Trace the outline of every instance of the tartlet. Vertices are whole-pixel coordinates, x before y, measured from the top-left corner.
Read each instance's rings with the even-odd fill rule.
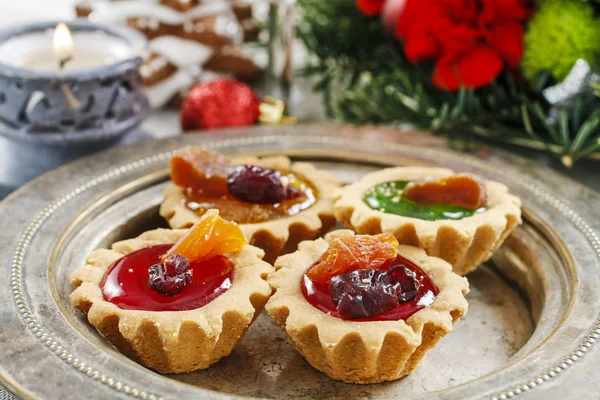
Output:
[[[278,256],[295,250],[299,242],[321,236],[336,222],[330,198],[331,193],[340,186],[339,182],[332,174],[318,169],[310,163],[300,162],[292,163],[288,157],[282,156],[260,158],[254,157],[239,157],[231,160],[238,165],[252,165],[260,167],[275,169],[283,174],[291,173],[308,183],[313,189],[314,201],[311,205],[294,214],[275,219],[251,223],[247,223],[231,218],[239,224],[249,243],[260,248],[265,251],[265,260],[272,263]],[[186,194],[186,188],[171,184],[164,191],[164,200],[160,208],[160,215],[168,221],[170,227],[176,229],[186,228],[194,224],[199,218],[199,214],[188,206],[188,198]],[[251,206],[259,208],[264,205],[255,204]]]
[[[320,310],[310,303],[302,291],[301,282],[307,270],[316,263],[334,240],[355,235],[346,229],[328,233],[325,238],[300,243],[298,251],[278,258],[275,264],[276,271],[267,278],[274,292],[265,309],[286,331],[294,347],[314,367],[334,379],[346,382],[364,384],[395,380],[407,375],[415,369],[428,350],[453,329],[453,323],[457,321],[466,313],[468,306],[464,296],[468,291],[468,281],[452,272],[451,266],[441,259],[427,256],[422,249],[401,245],[397,248],[398,254],[418,265],[437,286],[439,291],[432,303],[417,311],[405,320],[345,320]]]
[[[441,258],[450,263],[457,274],[464,275],[474,270],[483,262],[487,261],[515,227],[521,223],[521,203],[519,198],[510,194],[504,184],[490,180],[482,181],[487,194],[487,200],[484,207],[460,219],[449,219],[427,220],[406,215],[398,215],[372,208],[365,200],[365,196],[378,185],[398,181],[409,182],[430,179],[434,180],[455,176],[452,170],[441,168],[413,167],[395,167],[381,170],[368,174],[360,181],[337,190],[333,196],[335,214],[337,219],[361,234],[374,234],[382,232],[391,232],[400,243],[423,248],[429,255]]]
[[[271,290],[265,279],[272,270],[272,266],[261,260],[264,251],[247,244],[238,252],[226,255],[233,266],[234,276],[230,288],[200,308],[174,311],[153,311],[122,308],[105,299],[101,285],[112,265],[120,259],[137,251],[159,245],[172,244],[181,239],[188,231],[180,230],[157,229],[143,233],[139,237],[114,243],[111,249],[99,249],[92,252],[84,265],[73,272],[70,277],[71,284],[76,287],[70,298],[73,305],[86,313],[88,321],[121,352],[149,368],[162,373],[180,373],[206,368],[229,354],[261,311],[271,294]]]

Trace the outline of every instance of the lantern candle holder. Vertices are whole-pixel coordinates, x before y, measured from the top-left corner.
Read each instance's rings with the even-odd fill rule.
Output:
[[[108,26],[77,19],[62,25],[56,21],[30,24],[0,31],[0,136],[0,155],[4,163],[0,173],[0,185],[17,186],[39,174],[68,160],[117,142],[139,125],[150,111],[138,70],[142,60],[141,55],[146,45],[146,38],[130,28]]]

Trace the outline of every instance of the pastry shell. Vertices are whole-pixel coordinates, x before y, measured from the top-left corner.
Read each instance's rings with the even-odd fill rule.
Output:
[[[514,228],[521,223],[521,202],[519,198],[508,193],[508,189],[504,184],[488,180],[484,181],[488,196],[487,210],[459,220],[443,220],[431,221],[385,213],[371,208],[362,200],[365,192],[374,186],[381,183],[400,180],[409,181],[430,177],[436,179],[455,174],[452,170],[440,168],[414,167],[396,167],[381,170],[368,174],[359,182],[347,186],[336,191],[333,196],[335,214],[337,219],[360,234],[374,234],[384,232],[393,233],[400,243],[422,248],[431,256],[442,258],[452,265],[455,273],[465,275],[490,258],[493,252],[499,247]]]
[[[288,157],[280,156],[260,158],[252,157],[235,158],[234,161],[239,164],[249,164],[277,169],[285,172],[289,171],[309,182],[316,190],[316,202],[310,207],[292,216],[259,223],[245,224],[239,224],[249,243],[266,251],[264,260],[272,263],[279,255],[295,251],[299,242],[321,236],[331,228],[336,222],[329,196],[340,186],[338,179],[328,172],[319,170],[313,164],[302,162],[291,163]],[[171,183],[164,191],[164,200],[160,208],[160,215],[168,221],[170,227],[175,229],[188,228],[198,221],[200,217],[185,205],[186,199],[183,189]]]
[[[70,276],[70,283],[77,288],[69,297],[73,306],[85,312],[90,323],[123,353],[149,368],[162,373],[182,373],[206,368],[231,353],[235,345],[243,336],[253,321],[260,314],[272,291],[264,279],[274,268],[262,260],[263,251],[247,244],[239,253],[227,255],[234,265],[234,278],[228,290],[201,308],[183,311],[165,311],[159,312],[122,309],[104,299],[100,284],[105,274],[116,260],[136,250],[160,244],[174,244],[187,230],[158,229],[146,232],[136,238],[114,243],[111,249],[97,249],[90,254],[86,261],[86,265],[75,270]]]
[[[418,311],[406,320],[362,322],[338,319],[313,307],[305,298],[301,291],[301,279],[306,270],[326,251],[332,238],[355,234],[347,230],[339,230],[327,234],[325,238],[300,243],[299,250],[294,253],[279,257],[275,264],[276,272],[268,276],[268,281],[275,292],[264,308],[285,329],[297,351],[301,353],[312,366],[334,379],[346,382],[364,384],[395,380],[407,375],[415,369],[428,350],[453,329],[453,324],[467,312],[468,305],[464,295],[469,291],[467,280],[452,272],[451,266],[441,259],[427,256],[423,250],[410,246],[400,245],[398,252],[421,267],[439,288],[439,293],[432,304]]]

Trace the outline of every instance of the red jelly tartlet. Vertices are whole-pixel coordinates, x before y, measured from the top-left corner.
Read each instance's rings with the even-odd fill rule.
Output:
[[[70,297],[72,305],[87,313],[88,321],[121,351],[149,368],[165,373],[185,372],[206,368],[231,352],[236,344],[262,309],[272,292],[264,279],[273,268],[261,259],[265,252],[246,243],[244,236],[237,224],[222,219],[217,210],[210,210],[189,230],[177,230],[159,229],[147,232],[136,238],[114,243],[111,249],[97,249],[89,256],[85,265],[71,273],[70,281],[76,288]]]
[[[350,231],[333,231],[322,239],[300,243],[298,251],[278,258],[275,264],[276,271],[267,280],[275,292],[266,305],[267,312],[284,327],[296,348],[312,366],[334,379],[355,383],[373,383],[398,379],[412,372],[426,352],[438,342],[467,311],[467,303],[464,296],[468,291],[468,281],[453,272],[450,264],[438,258],[427,256],[423,250],[410,246],[400,245],[391,234],[357,235]]]

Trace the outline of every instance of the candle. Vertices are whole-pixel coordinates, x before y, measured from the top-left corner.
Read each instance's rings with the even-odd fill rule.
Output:
[[[59,66],[61,70],[65,68],[67,62],[71,60],[73,55],[73,41],[72,36],[68,28],[65,23],[60,22],[56,27],[53,36],[53,53],[58,62]]]
[[[73,36],[65,24],[61,23],[54,30],[50,29],[44,32],[37,32],[16,36],[0,44],[0,60],[9,65],[20,68],[38,71],[48,72],[62,70],[68,71],[94,68],[128,59],[136,55],[128,42],[120,38],[101,31],[90,31],[76,32]],[[69,59],[68,60],[61,68],[61,61]]]

